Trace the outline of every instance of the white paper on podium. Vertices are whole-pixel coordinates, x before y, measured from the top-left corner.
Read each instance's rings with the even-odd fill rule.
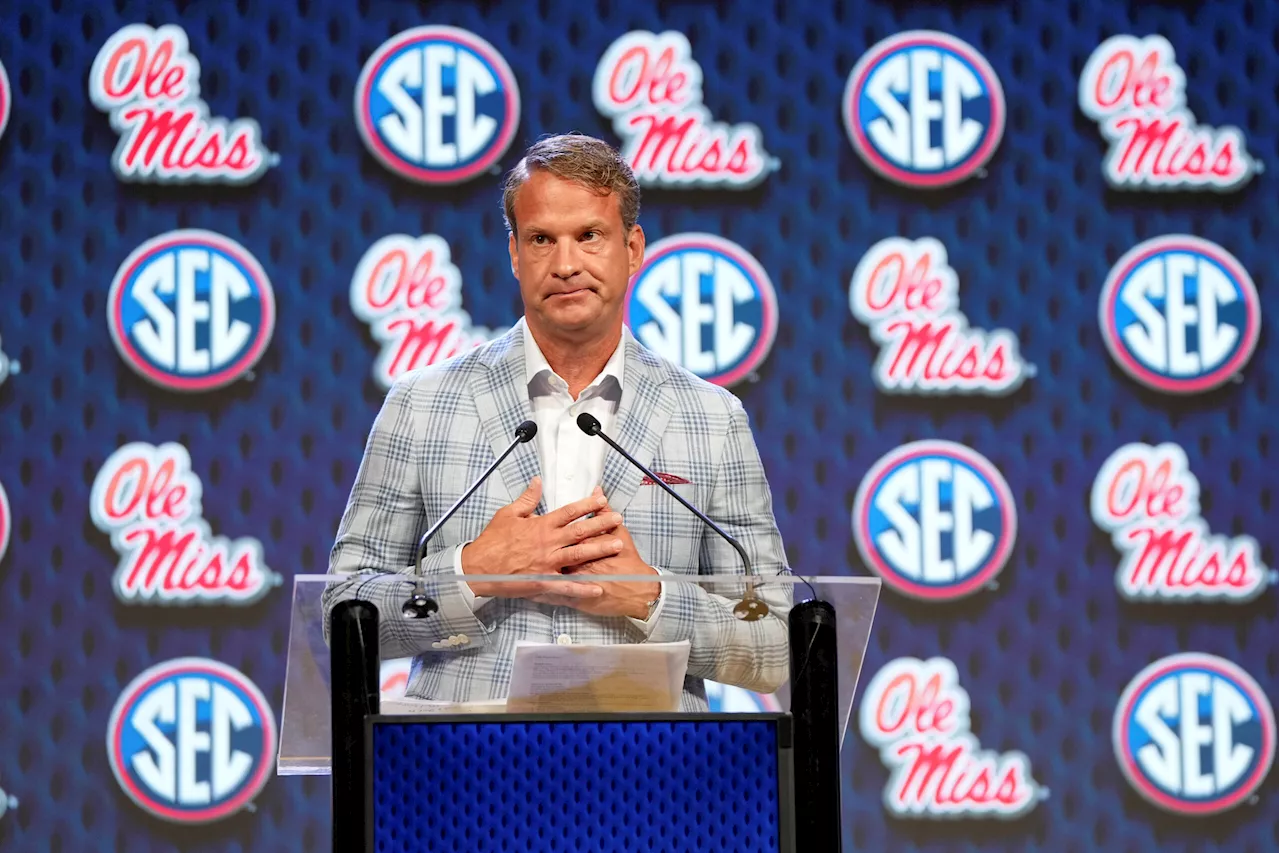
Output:
[[[380,703],[380,713],[398,715],[437,714],[484,714],[503,713],[506,709],[506,701],[502,699],[465,702],[455,702],[407,697],[381,698]]]
[[[549,644],[521,641],[516,643],[513,669],[506,710],[513,713],[644,712],[679,712],[690,649],[690,642],[635,644]]]

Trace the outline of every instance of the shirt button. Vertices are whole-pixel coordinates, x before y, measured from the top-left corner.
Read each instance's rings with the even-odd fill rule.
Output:
[[[567,634],[561,634],[556,638],[556,643],[560,645],[568,645],[572,644],[572,638]]]

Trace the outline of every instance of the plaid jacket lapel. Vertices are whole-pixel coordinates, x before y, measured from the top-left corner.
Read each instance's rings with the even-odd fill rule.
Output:
[[[533,417],[526,387],[521,319],[511,330],[488,346],[482,360],[487,370],[478,376],[474,397],[480,421],[495,458],[503,452],[514,438],[515,429],[520,423]],[[517,447],[495,473],[501,476],[513,500],[526,489],[531,479],[540,473],[536,440]],[[546,513],[545,501],[540,500],[536,513]]]
[[[625,326],[623,332],[625,359],[622,396],[611,435],[614,440],[637,460],[650,468],[674,408],[672,397],[661,393],[661,386],[667,376],[656,356],[641,346]],[[622,513],[639,488],[644,475],[612,448],[606,450],[602,484],[611,509]]]

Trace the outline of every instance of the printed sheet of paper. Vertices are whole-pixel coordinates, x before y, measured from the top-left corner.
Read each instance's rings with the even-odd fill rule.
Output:
[[[521,641],[516,644],[512,676],[506,710],[513,713],[636,712],[679,712],[690,649],[690,642],[640,644],[576,645],[541,644]]]

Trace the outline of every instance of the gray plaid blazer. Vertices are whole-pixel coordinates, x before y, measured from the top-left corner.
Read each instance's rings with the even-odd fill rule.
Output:
[[[441,609],[424,620],[405,620],[400,610],[410,591],[414,552],[421,533],[441,516],[511,441],[516,426],[533,415],[525,380],[521,320],[509,333],[453,359],[405,374],[392,385],[374,422],[330,556],[329,573],[350,577],[330,586],[325,596],[325,626],[333,604],[351,597],[370,601],[380,610],[380,650],[384,658],[413,657],[407,696],[452,701],[473,701],[506,697],[516,641],[552,642],[565,633],[575,642],[608,643],[690,641],[691,649],[682,707],[685,711],[706,709],[704,678],[768,694],[787,680],[789,587],[778,583],[756,591],[770,606],[772,614],[756,622],[741,622],[730,612],[746,588],[709,590],[694,584],[664,583],[664,603],[647,636],[637,624],[623,617],[597,617],[569,608],[503,598],[487,599],[473,612],[462,595],[452,559],[457,545],[476,539],[497,510],[513,501],[540,471],[536,442],[523,443],[437,534],[422,565],[429,592]],[[784,570],[785,557],[766,478],[744,410],[735,396],[652,354],[624,328],[625,381],[611,436],[650,469],[690,481],[673,487],[743,544],[758,575],[773,576]],[[745,574],[737,553],[724,541],[616,453],[608,449],[601,482],[612,509],[621,513],[643,560],[675,575]]]

